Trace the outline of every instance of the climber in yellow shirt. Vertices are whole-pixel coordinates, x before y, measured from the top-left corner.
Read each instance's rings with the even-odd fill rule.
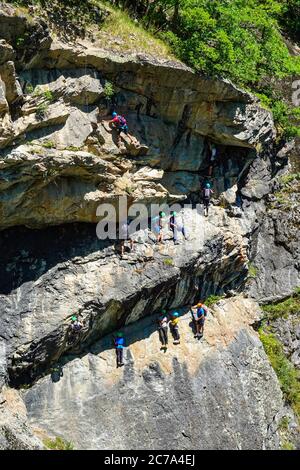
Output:
[[[179,324],[178,326],[179,320],[179,314],[178,312],[174,312],[171,316],[170,322],[169,324],[171,332],[174,338],[174,344],[178,344],[180,343]]]

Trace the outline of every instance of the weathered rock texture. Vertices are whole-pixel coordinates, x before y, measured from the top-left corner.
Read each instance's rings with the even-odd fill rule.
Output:
[[[8,366],[11,379],[16,384],[31,381],[70,347],[66,341],[71,314],[79,313],[86,322],[85,333],[82,341],[90,343],[101,336],[125,323],[131,323],[155,310],[180,306],[200,296],[206,297],[210,293],[221,293],[241,286],[247,273],[245,241],[239,219],[225,217],[222,209],[216,208],[209,222],[195,210],[186,210],[184,218],[189,240],[175,246],[170,238],[170,233],[166,231],[166,245],[159,247],[153,245],[153,233],[137,232],[135,252],[121,260],[112,243],[99,241],[95,235],[95,226],[67,226],[44,230],[42,240],[40,231],[13,230],[14,236],[12,241],[10,231],[2,233],[3,249],[6,253],[1,274],[3,281],[1,294],[2,308],[1,323],[2,335],[8,345],[7,350]],[[226,234],[218,228],[221,220],[227,227]]]
[[[299,281],[297,231],[279,231],[276,212],[267,212],[269,193],[276,189],[276,177],[285,172],[286,149],[274,150],[275,131],[271,114],[260,106],[256,98],[225,80],[218,80],[198,75],[180,63],[134,55],[117,56],[79,40],[73,45],[53,39],[43,21],[17,14],[14,8],[1,3],[0,12],[0,314],[1,344],[0,378],[14,386],[33,383],[67,353],[82,354],[101,338],[116,329],[133,323],[163,308],[177,308],[209,295],[241,291],[245,285],[250,257],[258,266],[259,276],[248,284],[250,294],[261,300],[280,296],[279,285],[287,295]],[[46,398],[48,386],[60,404],[71,391],[60,391],[61,383],[86,380],[84,416],[93,423],[103,420],[114,437],[114,447],[138,447],[137,435],[144,435],[145,447],[194,448],[276,448],[279,444],[276,427],[281,401],[278,385],[256,337],[249,327],[241,328],[241,315],[235,328],[234,304],[227,326],[236,332],[224,336],[218,319],[210,319],[219,332],[221,344],[192,343],[191,350],[196,358],[203,353],[203,360],[195,361],[191,372],[182,346],[177,354],[168,356],[169,366],[164,370],[161,356],[144,357],[144,363],[136,366],[137,354],[123,371],[98,381],[102,363],[112,373],[111,351],[99,356],[90,352],[65,366],[64,382],[52,385],[48,376],[41,380],[25,396],[33,420],[47,428],[45,411],[48,406],[48,430],[55,433],[55,425],[65,435],[65,425],[73,420],[71,399],[60,421]],[[200,201],[200,184],[209,174],[215,191],[208,220],[200,213],[185,209],[184,216],[189,238],[175,247],[169,233],[165,233],[166,243],[159,247],[154,244],[155,234],[146,230],[136,233],[136,249],[121,260],[115,241],[101,242],[96,236],[96,208],[107,201],[117,207],[120,196],[128,196],[128,202],[159,203]],[[79,434],[66,436],[84,447],[110,447],[108,435],[97,430],[81,436],[81,427],[76,424]],[[138,141],[132,144],[126,136],[117,146],[117,135],[108,122],[113,109],[127,116],[130,132]],[[77,314],[86,322],[80,341],[72,346],[67,342],[71,314]],[[123,393],[128,403],[119,413],[122,432],[118,436],[107,411]],[[197,402],[195,390],[205,386],[205,405],[186,418],[184,412]],[[134,399],[143,402],[147,426],[141,431],[141,420],[128,420],[136,408]],[[218,146],[218,161],[210,168],[208,144],[211,140]],[[174,414],[168,400],[161,400],[164,390],[179,404]],[[6,439],[4,431],[1,446],[6,447],[23,446]],[[152,334],[147,343],[156,350],[157,345]],[[159,428],[150,420],[152,415],[157,417]],[[44,404],[38,413],[37,398]],[[123,433],[124,422],[132,431]],[[109,96],[110,84],[114,87],[114,96]],[[281,247],[275,257],[274,243]],[[203,428],[202,423],[207,423],[207,436]]]
[[[276,377],[266,357],[260,342],[249,325],[260,317],[256,304],[249,300],[235,298],[219,302],[207,319],[204,339],[200,341],[193,338],[190,313],[183,315],[180,319],[181,345],[171,345],[166,353],[161,351],[153,316],[125,328],[127,343],[124,368],[115,369],[115,352],[111,347],[111,337],[98,342],[80,358],[66,358],[65,365],[40,381],[24,394],[31,425],[35,428],[41,428],[51,435],[59,435],[74,443],[76,449],[272,449],[279,447],[278,423],[282,412],[282,398]]]
[[[13,390],[4,388],[0,394],[0,450],[34,450],[43,449],[43,444],[34,434],[27,422],[27,412],[23,401],[17,392]]]

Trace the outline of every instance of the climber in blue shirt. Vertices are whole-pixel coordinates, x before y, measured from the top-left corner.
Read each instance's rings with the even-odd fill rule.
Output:
[[[122,366],[124,365],[123,358],[123,351],[125,344],[125,340],[122,332],[119,332],[116,334],[116,338],[114,338],[114,343],[116,351],[117,361],[117,367]]]

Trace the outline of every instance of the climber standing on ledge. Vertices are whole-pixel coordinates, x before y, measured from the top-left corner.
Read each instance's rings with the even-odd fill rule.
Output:
[[[179,223],[177,216],[177,214],[175,211],[171,211],[171,213],[169,221],[169,225],[170,229],[173,233],[173,236],[174,244],[178,244],[178,232],[181,232],[185,239],[186,240],[187,240],[185,228],[183,222]]]
[[[123,351],[125,344],[125,340],[122,332],[118,332],[116,335],[116,338],[114,338],[114,343],[116,351],[117,365],[117,367],[120,367],[124,365],[123,358]]]
[[[133,138],[128,132],[128,126],[125,117],[120,115],[113,111],[112,116],[113,119],[109,121],[109,124],[114,126],[117,131],[118,135],[117,145],[119,146],[120,142],[120,135],[122,131],[123,133],[130,139],[131,143],[135,144],[137,140]]]
[[[212,193],[213,195],[213,191],[211,188],[211,184],[208,182],[206,182],[203,189],[203,198],[204,210],[204,214],[207,218],[208,214],[208,211],[210,203],[211,195]]]
[[[170,325],[170,329],[174,339],[174,344],[180,344],[180,340],[179,327],[178,323],[179,321],[179,314],[178,312],[174,312],[171,316]]]
[[[159,326],[158,327],[159,335],[162,345],[161,349],[167,350],[168,340],[168,319],[167,315],[166,310],[162,310],[162,312],[159,316],[157,321]]]
[[[205,319],[207,315],[208,311],[208,308],[201,302],[199,302],[196,306],[192,308],[193,316],[195,321],[196,331],[195,338],[199,338],[203,337],[204,331],[204,327]],[[193,309],[197,308],[195,313],[194,314]]]

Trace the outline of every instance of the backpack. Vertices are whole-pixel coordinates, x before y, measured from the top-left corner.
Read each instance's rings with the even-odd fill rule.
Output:
[[[204,197],[206,198],[210,198],[211,190],[210,188],[205,188],[204,191]]]
[[[204,316],[205,318],[206,314],[205,309],[203,307],[199,307],[197,310],[197,318],[199,319]]]
[[[126,120],[123,116],[119,115],[118,114],[118,118],[119,124],[122,128],[123,127],[127,125],[127,121]]]

